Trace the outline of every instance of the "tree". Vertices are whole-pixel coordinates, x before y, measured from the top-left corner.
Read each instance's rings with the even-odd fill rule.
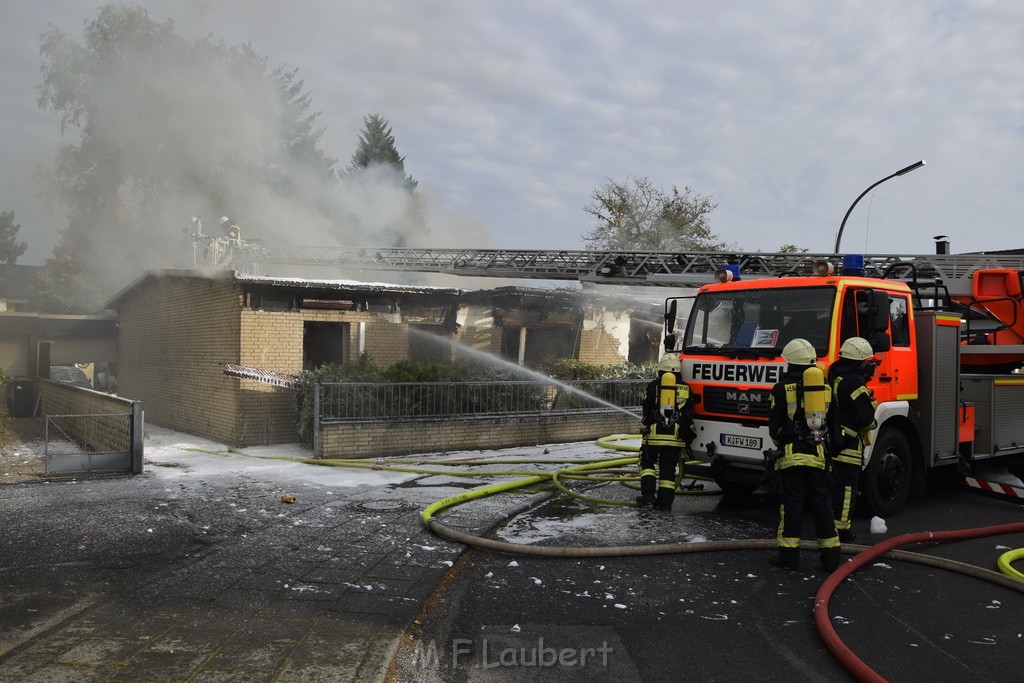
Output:
[[[405,158],[398,153],[391,127],[388,121],[376,113],[364,117],[364,129],[359,135],[357,148],[353,154],[347,173],[353,173],[375,166],[384,166],[390,168],[409,192],[414,192],[418,184],[411,176],[406,174],[404,164]]]
[[[674,185],[669,193],[655,187],[648,178],[628,176],[626,181],[619,182],[607,177],[605,185],[594,190],[584,211],[597,219],[597,225],[582,236],[587,248],[598,250],[649,250],[691,252],[726,251],[734,249],[733,245],[721,242],[710,229],[709,215],[717,206],[710,197],[700,195],[686,186],[681,194]]]
[[[16,241],[17,234],[21,226],[14,222],[15,213],[11,211],[0,212],[0,262],[9,265],[14,265],[16,261],[27,249],[27,243]]]
[[[84,314],[97,312],[103,308],[103,292],[98,288],[94,278],[82,272],[70,254],[58,245],[52,258],[47,259],[43,267],[36,275],[30,284],[29,303],[33,310],[61,314]]]
[[[318,148],[322,133],[296,70],[270,68],[249,45],[229,46],[208,38],[190,42],[175,33],[173,21],[153,22],[141,7],[120,7],[109,4],[99,8],[96,17],[85,24],[82,44],[55,27],[42,36],[42,79],[38,104],[60,114],[62,129],[80,128],[79,141],[62,147],[52,167],[39,169],[36,175],[46,196],[69,217],[52,264],[70,259],[79,273],[92,279],[102,290],[115,291],[143,270],[191,264],[191,250],[181,229],[190,215],[199,214],[212,219],[226,213],[244,223],[248,215],[280,227],[324,213],[329,203],[323,199],[336,188],[335,162]]]
[[[372,241],[388,243],[394,246],[405,246],[411,236],[424,236],[428,233],[423,203],[416,190],[418,182],[405,172],[405,158],[398,153],[390,123],[378,114],[364,116],[364,126],[349,165],[341,175],[342,183],[349,193],[346,204],[350,214],[346,219]]]

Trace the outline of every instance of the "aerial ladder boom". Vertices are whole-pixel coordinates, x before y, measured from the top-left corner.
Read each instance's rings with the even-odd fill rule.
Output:
[[[726,264],[739,265],[744,278],[749,279],[811,273],[816,262],[830,262],[839,267],[842,257],[836,254],[733,252],[678,252],[610,250],[602,251],[569,250],[459,249],[396,247],[299,247],[266,245],[254,259],[257,264],[321,265],[383,271],[428,272],[478,277],[500,277],[521,279],[570,280],[596,283],[695,287],[715,281],[717,272]],[[946,288],[951,296],[970,297],[973,293],[971,275],[979,269],[1024,269],[1024,255],[990,254],[941,254],[919,255],[874,254],[863,256],[866,276],[905,279],[908,272],[922,282],[935,282]]]

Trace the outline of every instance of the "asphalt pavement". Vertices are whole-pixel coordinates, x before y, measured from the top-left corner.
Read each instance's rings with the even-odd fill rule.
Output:
[[[477,550],[440,539],[421,527],[420,511],[431,502],[481,485],[476,481],[383,470],[341,470],[266,459],[282,449],[240,452],[154,427],[147,435],[145,474],[102,478],[46,479],[39,468],[37,443],[20,443],[0,453],[0,677],[4,681],[217,681],[760,680],[844,680],[850,677],[825,648],[811,621],[814,594],[824,578],[809,555],[798,573],[768,567],[765,550],[617,558],[540,558]],[[1023,595],[1013,590],[949,572],[890,560],[875,562],[844,583],[832,601],[833,622],[850,647],[889,680],[1020,679]],[[598,505],[532,489],[473,501],[438,515],[451,528],[520,543],[578,547],[773,537],[775,511],[769,500],[724,501],[720,496],[682,496],[670,513]],[[889,521],[885,534],[868,534],[868,519],[856,520],[865,543],[912,531],[1024,521],[1021,506],[952,488],[912,506]],[[1024,536],[933,546],[926,551],[991,568],[1000,549],[1024,546]],[[564,444],[448,457],[615,457],[591,444]],[[606,484],[599,495],[629,497],[629,489]]]
[[[408,634],[397,658],[404,680],[471,681],[551,680],[592,681],[834,681],[854,679],[826,647],[812,620],[815,597],[825,578],[814,551],[804,552],[800,572],[769,566],[770,550],[737,550],[637,557],[570,558],[518,557],[477,549],[466,554],[430,610]],[[844,580],[829,602],[828,614],[842,643],[885,681],[1021,680],[1024,657],[1024,584],[1017,591],[957,572],[881,557]],[[606,507],[554,499],[520,515],[495,535],[503,541],[578,547],[772,538],[776,523],[774,504],[756,499],[733,501],[715,497],[682,497],[669,513],[634,509],[611,511]],[[1019,505],[939,483],[929,498],[912,502],[900,514],[886,521],[884,533],[871,533],[871,519],[856,518],[855,529],[864,545],[908,533],[1024,523],[1024,509]],[[905,550],[994,570],[997,556],[1024,543],[1023,533],[941,544],[914,544]],[[805,521],[805,537],[813,527]]]

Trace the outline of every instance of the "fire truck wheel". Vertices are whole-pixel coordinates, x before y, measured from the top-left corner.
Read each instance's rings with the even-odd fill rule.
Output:
[[[861,501],[867,513],[885,518],[897,513],[902,507],[910,491],[912,468],[912,457],[910,444],[902,432],[896,429],[887,429],[880,434],[872,453],[871,459],[863,474]]]

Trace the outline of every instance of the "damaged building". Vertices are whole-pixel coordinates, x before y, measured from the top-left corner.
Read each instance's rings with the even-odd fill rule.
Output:
[[[511,287],[483,290],[237,275],[227,270],[206,275],[192,269],[147,272],[107,302],[119,316],[118,371],[119,393],[142,402],[149,422],[238,446],[297,441],[293,392],[254,381],[225,376],[221,364],[231,363],[282,373],[295,373],[327,363],[352,361],[365,352],[382,368],[402,360],[446,361],[458,358],[467,346],[532,368],[551,357],[572,358],[595,364],[645,363],[657,358],[661,342],[661,303],[639,303],[636,298],[575,290],[551,290]]]

